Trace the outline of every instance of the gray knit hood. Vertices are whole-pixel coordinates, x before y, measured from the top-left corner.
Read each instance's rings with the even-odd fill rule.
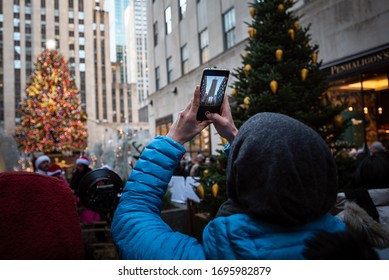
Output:
[[[242,125],[232,145],[227,168],[227,189],[228,197],[239,207],[251,217],[276,224],[290,226],[303,224],[314,220],[322,216],[331,209],[336,200],[337,192],[337,175],[336,166],[332,155],[325,141],[313,130],[304,124],[287,116],[275,113],[259,113],[252,117]]]

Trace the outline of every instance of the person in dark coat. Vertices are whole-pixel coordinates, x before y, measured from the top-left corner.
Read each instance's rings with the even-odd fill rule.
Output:
[[[80,156],[76,161],[76,169],[72,176],[70,183],[71,190],[72,189],[73,189],[76,195],[78,192],[79,184],[82,178],[90,171],[91,171],[91,168],[89,168],[90,162],[89,158],[85,156]]]

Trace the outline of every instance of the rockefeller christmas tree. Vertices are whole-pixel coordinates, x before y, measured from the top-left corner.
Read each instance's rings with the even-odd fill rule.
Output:
[[[28,154],[32,152],[40,152],[49,153],[67,151],[76,151],[85,150],[87,143],[87,132],[85,128],[86,119],[86,113],[81,111],[79,94],[74,80],[70,72],[68,63],[58,51],[51,49],[46,49],[37,57],[34,63],[35,69],[33,73],[30,77],[25,89],[26,97],[21,103],[18,110],[21,116],[21,125],[17,128],[15,138],[19,146]]]
[[[340,114],[344,108],[333,104],[326,94],[327,85],[325,74],[320,71],[321,61],[319,61],[319,46],[310,43],[309,26],[303,28],[299,24],[299,18],[290,9],[295,3],[291,0],[261,0],[251,4],[248,10],[252,18],[252,22],[248,24],[249,39],[242,57],[242,65],[234,70],[232,74],[236,79],[232,86],[230,100],[233,118],[238,128],[250,117],[260,112],[275,112],[284,114],[299,120],[316,130],[328,144],[331,149],[336,149],[336,145],[346,127],[346,123]],[[203,206],[212,214],[215,210],[215,200],[212,196],[212,186],[218,184],[219,194],[218,202],[225,199],[225,161],[221,159],[225,155],[219,154],[217,167],[210,167],[200,178],[200,192],[203,196]]]

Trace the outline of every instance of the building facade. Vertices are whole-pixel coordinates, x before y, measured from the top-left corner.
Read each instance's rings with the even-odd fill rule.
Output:
[[[136,94],[134,97],[132,110],[133,114],[133,123],[143,128],[148,129],[148,108],[149,86],[148,68],[147,31],[147,0],[132,0],[126,9],[124,18],[125,20],[127,55],[127,82],[136,84]]]
[[[162,1],[148,0],[148,36],[150,95],[149,100],[149,115],[150,133],[157,135],[165,135],[179,111],[183,109],[190,100],[196,87],[200,82],[203,68],[219,67],[231,70],[241,64],[241,58],[248,36],[248,27],[246,23],[250,21],[249,6],[250,1],[233,0],[213,1],[199,0],[195,1],[183,0],[170,0]],[[212,125],[186,145],[187,152],[193,157],[200,153],[207,155],[214,153],[220,148],[221,139]],[[228,85],[232,83],[233,79],[230,75]],[[227,94],[230,89],[228,86]]]
[[[131,101],[129,97],[135,89],[132,85],[120,86],[113,80],[113,67],[110,58],[109,14],[104,8],[105,0],[10,0],[0,0],[0,125],[8,134],[13,135],[16,126],[20,124],[20,119],[15,110],[24,96],[24,89],[29,76],[34,69],[34,60],[46,47],[46,43],[51,40],[55,41],[57,50],[67,59],[80,93],[81,106],[88,116],[87,127],[89,136],[87,145],[91,147],[96,143],[105,141],[120,127],[122,122],[131,122]]]
[[[300,19],[302,27],[311,24],[310,31],[313,43],[319,44],[319,59],[323,61],[322,68],[328,74],[329,85],[328,96],[335,103],[344,103],[347,108],[342,115],[351,119],[351,125],[346,134],[346,140],[357,147],[362,147],[365,142],[368,146],[374,141],[380,141],[389,149],[389,36],[388,28],[389,24],[389,1],[383,0],[336,0],[331,1],[323,0],[299,0],[297,4],[297,13],[304,16]]]

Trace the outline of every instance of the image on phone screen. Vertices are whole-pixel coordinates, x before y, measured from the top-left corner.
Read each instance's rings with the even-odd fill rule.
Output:
[[[224,94],[227,84],[228,77],[222,76],[205,76],[203,82],[203,83],[200,89],[201,95],[201,106],[220,106],[223,100]]]
[[[208,112],[215,113],[220,113],[220,108],[223,101],[224,96],[228,82],[229,72],[228,70],[209,70],[205,69],[203,73],[200,88],[200,107],[197,116],[197,120],[206,120],[205,112],[210,111]]]

